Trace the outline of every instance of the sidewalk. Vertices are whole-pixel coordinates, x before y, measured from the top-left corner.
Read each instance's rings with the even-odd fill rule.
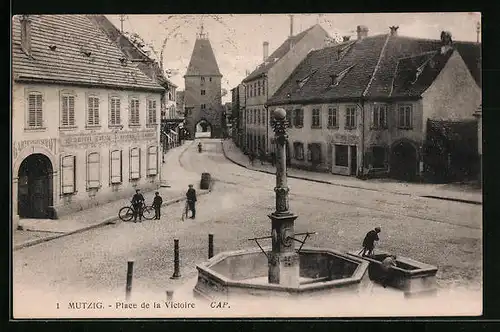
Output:
[[[380,191],[403,195],[409,195],[457,201],[474,204],[482,204],[482,191],[465,185],[408,183],[402,182],[392,179],[374,179],[362,180],[355,177],[316,172],[289,168],[288,175],[291,178],[295,178],[322,183],[346,187],[363,189],[367,190]],[[275,174],[275,168],[268,163],[262,166],[259,160],[255,161],[253,167],[250,163],[248,157],[236,146],[232,140],[222,140],[223,152],[226,158],[238,165],[252,170],[271,174]]]
[[[56,220],[48,219],[21,219],[20,223],[23,227],[23,230],[13,230],[13,240],[14,250],[30,246],[64,236],[80,232],[112,223],[119,219],[118,212],[121,207],[130,205],[130,199],[126,198],[107,203],[94,208],[88,209],[62,217]],[[195,180],[199,180],[199,174],[187,172],[183,170],[179,163],[179,159],[192,142],[188,142],[181,146],[170,150],[165,156],[165,163],[161,165],[162,184],[166,184],[168,187],[160,187],[158,190],[163,198],[164,206],[176,203],[185,199],[185,192],[189,183],[196,183]],[[147,203],[151,203],[154,196],[154,191],[143,193]],[[199,195],[209,194],[209,190],[199,190]]]

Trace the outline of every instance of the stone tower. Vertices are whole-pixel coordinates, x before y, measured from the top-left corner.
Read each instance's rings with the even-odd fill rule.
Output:
[[[196,125],[205,121],[210,125],[212,137],[216,138],[221,137],[222,118],[223,109],[221,99],[221,81],[222,77],[213,51],[207,35],[203,30],[203,24],[198,33],[188,68],[184,76],[185,82],[185,123],[191,139],[195,139]]]

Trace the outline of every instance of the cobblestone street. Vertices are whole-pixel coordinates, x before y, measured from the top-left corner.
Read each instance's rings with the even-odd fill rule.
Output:
[[[58,239],[15,251],[13,265],[14,303],[26,303],[41,294],[48,298],[64,295],[72,299],[99,297],[124,297],[127,260],[134,259],[133,295],[155,299],[164,299],[166,290],[180,287],[196,277],[195,265],[207,259],[208,233],[214,234],[215,252],[255,247],[255,243],[247,240],[253,237],[270,235],[270,222],[267,215],[274,210],[274,176],[249,170],[233,164],[224,157],[220,140],[202,140],[204,153],[197,153],[196,144],[189,145],[187,152],[180,157],[180,166],[190,175],[210,172],[214,180],[213,192],[199,197],[196,220],[179,220],[185,203],[181,202],[163,208],[161,220],[138,223],[119,223]],[[297,179],[289,179],[291,210],[299,215],[295,225],[296,232],[317,231],[307,242],[308,246],[329,247],[347,251],[359,249],[365,233],[377,225],[382,227],[378,248],[438,266],[438,282],[440,289],[466,289],[474,294],[470,301],[476,303],[481,300],[482,276],[482,234],[481,227],[482,206],[360,189],[334,186]],[[173,266],[173,238],[178,238],[180,243],[181,279],[172,280]]]

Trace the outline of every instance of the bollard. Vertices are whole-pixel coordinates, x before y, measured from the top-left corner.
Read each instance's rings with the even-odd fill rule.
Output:
[[[167,297],[167,301],[172,301],[173,299],[173,297],[174,291],[170,290],[167,290],[166,293]]]
[[[178,239],[174,239],[174,272],[171,278],[172,279],[177,279],[181,277],[179,269],[179,241]]]
[[[213,234],[209,234],[208,237],[208,257],[209,259],[213,257],[214,255],[214,249],[213,242],[214,236]]]
[[[133,260],[129,260],[127,266],[127,270],[126,289],[126,299],[129,300],[130,298],[131,291],[132,287],[133,269],[134,262]]]

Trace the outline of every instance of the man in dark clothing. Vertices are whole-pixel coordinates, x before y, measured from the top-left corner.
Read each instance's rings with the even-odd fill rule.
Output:
[[[142,209],[144,202],[144,198],[142,194],[140,193],[140,189],[136,189],[136,193],[133,197],[131,202],[133,206],[134,212],[134,222],[137,222],[137,216],[139,216],[139,222],[142,222]]]
[[[376,227],[375,229],[368,232],[365,237],[363,241],[362,257],[367,255],[369,256],[373,254],[374,247],[375,245],[375,241],[379,241],[378,233],[382,232],[380,227]]]
[[[153,205],[155,212],[155,218],[153,219],[160,220],[160,212],[163,201],[161,195],[160,197],[159,192],[155,192],[155,196],[153,201]]]
[[[196,190],[194,189],[192,184],[190,184],[189,187],[188,191],[186,193],[187,202],[189,210],[192,212],[192,216],[189,218],[194,219],[195,219],[196,212],[195,205],[197,200],[196,195]]]

